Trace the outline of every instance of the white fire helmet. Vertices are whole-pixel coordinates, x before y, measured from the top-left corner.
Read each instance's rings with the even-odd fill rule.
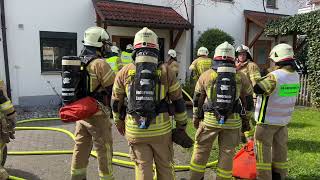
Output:
[[[233,46],[227,42],[225,42],[221,44],[215,49],[214,60],[219,60],[230,61],[234,61],[235,59],[235,50]]]
[[[242,44],[242,46],[241,44],[238,48],[237,46],[236,53],[238,54],[239,53],[246,52],[247,54],[247,59],[251,59],[252,61],[252,55],[250,51],[249,47],[246,46]]]
[[[134,40],[134,49],[145,48],[153,48],[159,50],[158,37],[154,32],[146,27],[144,27],[144,28],[136,33]]]
[[[177,55],[175,50],[171,49],[168,51],[168,55],[172,57],[172,58],[176,58]]]
[[[89,27],[84,33],[84,40],[83,44],[86,46],[101,47],[103,46],[103,42],[108,41],[110,41],[110,37],[106,30],[100,27]]]
[[[292,46],[291,46],[287,44],[283,43],[275,46],[271,51],[269,57],[271,59],[276,63],[279,62],[293,60],[294,58],[294,52]]]
[[[132,44],[128,44],[126,47],[126,50],[133,50],[133,48]]]
[[[119,48],[116,46],[112,46],[111,49],[112,52],[115,53],[119,54]]]
[[[209,54],[209,52],[207,48],[205,47],[200,47],[197,52],[197,56],[208,56]]]

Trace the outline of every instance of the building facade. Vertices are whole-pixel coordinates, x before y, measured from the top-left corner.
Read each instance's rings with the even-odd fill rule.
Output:
[[[12,98],[14,103],[24,106],[39,105],[56,105],[60,103],[59,98],[52,89],[52,86],[61,94],[61,56],[66,55],[78,55],[82,49],[83,31],[90,26],[99,25],[104,27],[108,30],[114,44],[123,48],[124,44],[131,41],[134,35],[141,27],[141,23],[134,24],[135,20],[127,19],[125,24],[119,24],[120,20],[111,20],[108,15],[99,14],[96,4],[99,0],[54,0],[31,0],[27,1],[11,0],[5,2],[5,13],[9,70],[9,74],[5,74],[3,50],[3,41],[0,42],[0,78],[5,80],[8,75],[10,80]],[[275,42],[275,38],[266,38],[262,34],[256,39],[263,25],[255,22],[260,19],[253,19],[255,11],[264,14],[266,9],[267,14],[292,15],[297,13],[298,6],[295,0],[267,0],[264,8],[261,1],[253,0],[220,0],[216,1],[208,0],[194,0],[194,5],[189,1],[185,1],[161,0],[126,0],[131,8],[138,11],[130,11],[136,14],[142,10],[134,7],[138,4],[146,8],[155,7],[156,11],[166,7],[176,12],[176,21],[172,29],[168,26],[152,25],[151,29],[155,31],[161,40],[163,50],[163,58],[166,59],[166,51],[175,46],[180,64],[180,73],[179,78],[183,82],[187,74],[187,70],[191,60],[191,26],[187,25],[181,18],[190,22],[192,17],[191,8],[194,7],[194,46],[203,31],[212,28],[219,28],[234,37],[236,45],[255,42],[252,45],[252,51],[262,60],[268,52],[263,50],[267,46],[271,47]],[[292,36],[281,40],[285,42],[292,42]],[[250,19],[245,15],[245,11],[250,14]],[[165,18],[166,14],[162,14],[158,17]],[[245,27],[248,20],[249,28]],[[185,23],[182,28],[179,23]],[[164,21],[157,24],[166,24]]]

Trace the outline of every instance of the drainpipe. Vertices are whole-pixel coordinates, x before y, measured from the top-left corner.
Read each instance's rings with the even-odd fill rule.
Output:
[[[191,31],[191,41],[190,50],[191,48],[190,53],[190,65],[194,59],[193,54],[194,56],[194,50],[193,52],[194,47],[193,43],[194,45],[194,7],[195,9],[194,4],[194,0],[191,0],[191,26],[192,24]]]
[[[9,65],[8,56],[7,43],[6,28],[5,17],[5,13],[4,0],[0,0],[0,4],[1,18],[1,26],[2,32],[3,48],[4,62],[5,68],[6,84],[8,96],[11,98],[11,87],[10,80]]]

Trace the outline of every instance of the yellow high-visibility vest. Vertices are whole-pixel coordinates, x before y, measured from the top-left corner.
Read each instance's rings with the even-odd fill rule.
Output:
[[[129,53],[125,51],[124,50],[121,54],[121,59],[123,66],[124,66],[133,62],[132,55],[132,53]]]
[[[119,66],[117,61],[119,57],[117,56],[112,56],[114,57],[107,58],[106,61],[110,66],[112,70],[116,73],[119,71]]]

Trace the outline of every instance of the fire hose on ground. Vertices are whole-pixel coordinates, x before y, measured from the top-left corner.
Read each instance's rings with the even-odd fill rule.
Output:
[[[8,152],[8,155],[58,155],[67,154],[71,154],[74,152],[71,150],[48,150],[46,151],[12,151]],[[69,131],[65,129],[60,128],[46,127],[16,127],[17,132],[18,131],[27,130],[33,130],[40,131],[38,130],[53,131],[63,133],[65,134],[73,140],[75,139],[75,136]],[[134,162],[127,160],[112,158],[112,163],[119,166],[131,168],[134,168],[135,166]],[[17,124],[22,124],[34,122],[45,121],[53,121],[60,120],[60,118],[35,118],[31,119],[23,120],[17,122]],[[174,167],[176,172],[183,171],[189,171],[191,166],[187,165],[175,165]],[[129,158],[129,154],[120,152],[113,152],[113,156],[116,157]],[[206,167],[209,168],[215,167],[217,165],[217,161],[212,161],[214,162],[209,162]],[[25,179],[13,176],[10,176],[9,179],[16,180],[23,180]],[[182,90],[185,95],[192,101],[191,97],[186,91]],[[91,151],[91,156],[97,158],[97,155],[95,151]]]

